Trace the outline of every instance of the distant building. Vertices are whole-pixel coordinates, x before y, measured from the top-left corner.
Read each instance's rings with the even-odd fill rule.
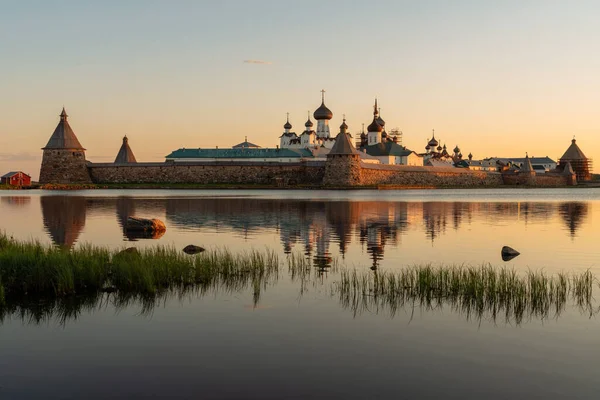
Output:
[[[313,155],[311,151],[307,149],[271,148],[238,148],[192,149],[182,148],[172,152],[166,156],[166,161],[179,163],[190,162],[219,162],[237,161],[260,162],[278,162],[282,163],[299,162],[306,158],[313,159]]]
[[[379,160],[381,164],[402,165],[423,166],[423,158],[413,151],[392,141],[387,141],[361,148],[365,153]]]
[[[12,171],[0,177],[0,183],[6,185],[22,187],[23,186],[31,186],[31,176],[21,171]]]
[[[242,142],[236,145],[232,146],[233,149],[255,148],[259,148],[261,147],[248,141],[246,135],[244,142]]]
[[[284,126],[284,131],[280,138],[280,147],[288,149],[297,149],[323,147],[331,149],[335,142],[335,138],[331,137],[330,133],[329,122],[333,117],[333,113],[324,105],[324,95],[325,91],[323,89],[322,94],[322,103],[312,115],[317,121],[317,130],[313,130],[313,123],[310,118],[310,112],[307,121],[305,124],[305,130],[299,135],[292,131],[292,125],[289,120],[289,113]]]
[[[577,176],[577,181],[582,181],[591,180],[592,160],[586,157],[577,144],[575,139],[573,138],[570,146],[559,160],[559,169],[564,170],[569,163]]]
[[[385,122],[381,117],[376,98],[373,110],[373,119],[371,123],[367,128],[367,133],[362,132],[360,137],[359,150],[364,153],[379,160],[380,164],[397,165],[404,165],[423,166],[423,158],[415,152],[410,150],[398,143],[398,135],[393,136],[388,134],[385,129]]]
[[[556,161],[553,160],[547,156],[543,157],[528,157],[534,171],[538,173],[545,173],[556,169],[557,165]],[[491,157],[493,158],[486,159],[486,161],[490,161],[495,163],[499,161],[504,164],[511,164],[518,167],[518,168],[522,168],[526,162],[526,158],[515,157],[517,158]]]
[[[426,166],[454,166],[462,160],[462,154],[457,145],[454,150],[454,155],[451,155],[448,151],[446,145],[442,145],[442,143],[435,138],[435,131],[433,131],[432,138],[427,143],[425,147],[426,152],[420,155],[423,157],[425,167]]]

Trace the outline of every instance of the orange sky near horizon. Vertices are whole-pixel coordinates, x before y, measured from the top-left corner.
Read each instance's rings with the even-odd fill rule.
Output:
[[[538,156],[561,157],[574,135],[586,156],[598,159],[600,125],[596,110],[600,100],[600,56],[591,51],[600,38],[600,28],[595,20],[600,4],[583,1],[575,5],[558,2],[533,1],[481,2],[459,1],[451,5],[434,0],[420,3],[383,1],[374,9],[366,2],[340,8],[338,2],[308,2],[303,7],[264,0],[250,4],[239,2],[180,4],[176,7],[133,1],[125,5],[111,1],[98,5],[69,4],[56,7],[43,4],[35,11],[19,4],[10,5],[0,18],[0,35],[8,39],[0,47],[6,61],[1,65],[0,108],[0,173],[21,169],[37,178],[43,148],[56,126],[62,106],[66,106],[70,122],[91,161],[112,162],[126,133],[138,161],[164,161],[164,156],[179,147],[228,147],[247,139],[263,147],[277,146],[287,111],[296,132],[303,131],[307,111],[313,112],[320,104],[320,89],[326,89],[326,105],[333,111],[332,134],[337,133],[344,113],[351,133],[356,134],[372,120],[372,103],[377,96],[388,130],[396,127],[404,132],[404,146],[421,153],[434,128],[438,139],[451,149],[458,144],[464,156],[471,152],[475,158]],[[369,30],[363,24],[374,11],[378,16],[377,29]]]

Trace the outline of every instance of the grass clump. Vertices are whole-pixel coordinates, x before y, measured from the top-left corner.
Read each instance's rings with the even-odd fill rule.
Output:
[[[235,255],[225,250],[211,250],[192,257],[172,247],[160,246],[149,249],[130,251],[111,251],[107,248],[85,245],[69,251],[35,242],[19,242],[0,234],[0,280],[5,297],[33,296],[63,296],[94,291],[117,291],[135,293],[145,296],[154,295],[163,291],[187,288],[192,286],[201,287],[224,288],[228,290],[240,290],[251,284],[257,297],[261,290],[271,279],[277,276],[280,261],[273,251],[254,251]]]
[[[480,319],[489,316],[494,320],[501,315],[507,322],[514,321],[520,324],[524,318],[538,317],[544,319],[552,314],[558,316],[564,309],[568,299],[573,299],[579,307],[592,313],[593,287],[597,282],[589,271],[574,275],[560,274],[551,277],[542,272],[530,271],[526,274],[519,274],[514,270],[506,268],[497,269],[487,265],[476,267],[465,266],[437,267],[428,265],[410,267],[397,272],[378,272],[373,273],[343,270],[337,290],[341,302],[356,314],[364,310],[387,308],[393,315],[400,307],[417,306],[432,310],[449,304],[455,311]]]

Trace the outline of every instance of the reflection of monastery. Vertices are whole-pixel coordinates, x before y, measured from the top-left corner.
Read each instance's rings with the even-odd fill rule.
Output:
[[[41,204],[44,227],[54,243],[65,248],[71,248],[76,242],[85,226],[86,216],[94,215],[112,218],[121,228],[124,240],[138,240],[128,236],[123,227],[128,217],[134,215],[166,215],[166,226],[185,230],[216,234],[232,235],[243,240],[251,240],[254,236],[278,232],[284,253],[300,252],[321,269],[330,268],[332,260],[332,246],[336,247],[341,257],[345,256],[352,245],[360,247],[369,257],[373,267],[377,267],[385,255],[386,248],[401,246],[402,236],[411,228],[418,227],[422,229],[427,239],[433,242],[439,237],[445,235],[449,229],[457,230],[462,224],[470,222],[476,214],[482,215],[492,223],[497,219],[515,218],[532,224],[539,223],[558,216],[564,221],[565,227],[571,237],[575,237],[577,231],[588,216],[588,204],[577,202],[552,203],[548,202],[509,202],[505,203],[449,202],[315,201],[260,199],[134,199],[129,197],[107,198],[88,198],[77,196],[41,196]]]

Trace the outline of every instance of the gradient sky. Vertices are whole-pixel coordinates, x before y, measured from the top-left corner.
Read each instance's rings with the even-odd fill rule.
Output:
[[[255,1],[56,1],[0,0],[0,173],[20,168],[37,178],[43,148],[55,127],[63,104],[66,108],[73,128],[91,161],[112,162],[126,133],[138,161],[163,161],[166,154],[180,147],[228,147],[247,139],[262,146],[276,146],[288,111],[295,131],[302,132],[308,109],[312,113],[320,104],[320,89],[326,89],[326,105],[333,111],[332,132],[337,133],[344,112],[352,134],[371,121],[373,100],[376,95],[388,128],[397,127],[404,132],[404,145],[421,153],[432,130],[451,150],[457,143],[465,155],[472,151],[475,158],[524,155],[561,157],[574,134],[586,156],[599,159],[600,54],[597,50],[600,39],[600,4],[596,1],[441,1]],[[243,60],[263,60],[271,64],[247,63]]]

